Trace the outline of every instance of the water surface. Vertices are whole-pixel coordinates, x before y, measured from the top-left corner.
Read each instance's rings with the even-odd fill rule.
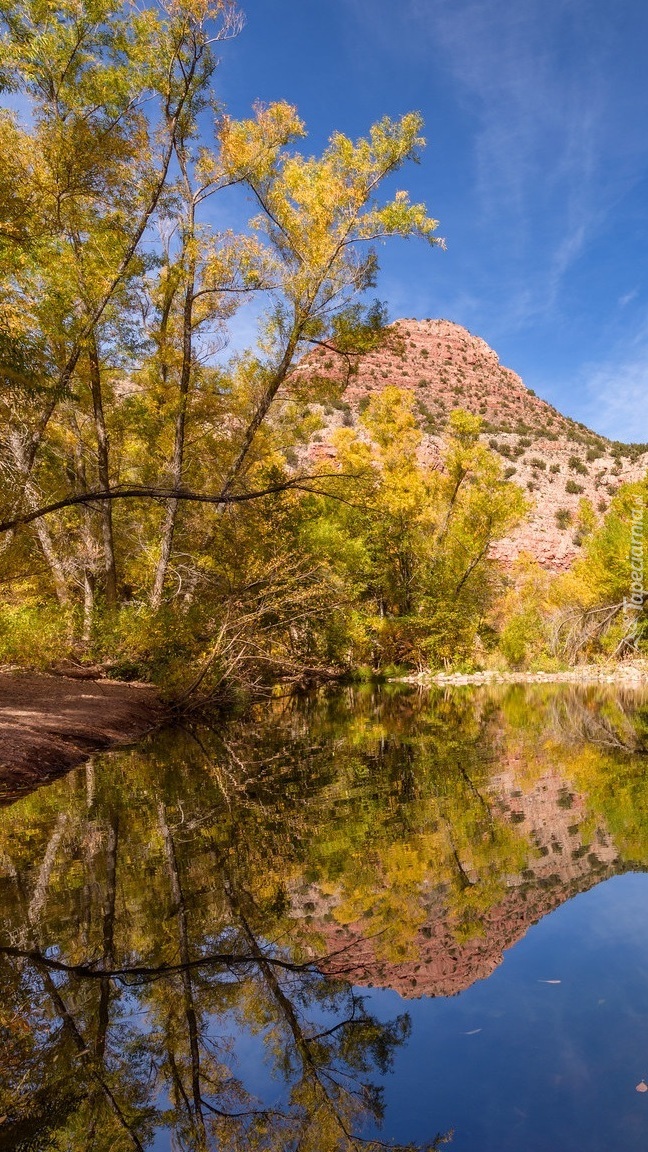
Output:
[[[168,730],[134,750],[106,755],[0,813],[0,1149],[189,1149],[334,1150],[432,1146],[440,1135],[458,1152],[643,1151],[648,1141],[648,1094],[635,1091],[648,1072],[648,786],[645,780],[648,703],[636,695],[564,685],[430,691],[349,689],[300,702],[271,701],[243,723]]]

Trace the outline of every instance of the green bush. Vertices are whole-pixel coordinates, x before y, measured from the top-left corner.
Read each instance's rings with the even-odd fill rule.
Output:
[[[585,464],[576,454],[569,457],[568,465],[571,470],[583,475],[588,475],[589,473]]]
[[[149,679],[171,689],[178,684],[184,684],[193,661],[200,660],[201,649],[212,630],[206,622],[199,619],[199,609],[186,613],[165,606],[157,611],[144,604],[124,605],[118,612],[98,618],[95,624],[90,650],[96,660],[107,662],[107,674],[113,678],[129,680]]]
[[[0,665],[16,665],[28,669],[43,670],[62,660],[69,659],[75,654],[74,636],[74,618],[57,607],[35,604],[21,607],[7,606],[0,608]]]
[[[539,656],[543,650],[544,642],[544,631],[541,615],[536,609],[530,608],[521,611],[507,621],[502,631],[500,639],[500,649],[510,665],[517,668],[527,665],[530,660]]]

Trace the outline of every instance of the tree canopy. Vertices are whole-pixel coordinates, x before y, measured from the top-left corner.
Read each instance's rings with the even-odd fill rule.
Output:
[[[97,661],[114,674],[154,677],[183,692],[189,683],[263,685],[275,678],[324,675],[359,666],[471,664],[491,648],[502,574],[491,559],[491,545],[519,522],[528,506],[482,441],[477,418],[455,411],[437,459],[431,459],[419,431],[412,394],[387,385],[353,413],[322,456],[314,451],[327,407],[339,405],[361,355],[391,338],[385,307],[374,299],[379,244],[396,237],[441,246],[436,221],[395,184],[398,172],[424,148],[421,117],[415,112],[376,123],[357,141],[335,131],[320,155],[307,152],[305,125],[289,102],[255,106],[247,118],[234,120],[214,95],[217,54],[241,29],[244,17],[231,0],[172,0],[144,9],[114,0],[0,0],[1,90],[9,97],[0,119],[0,659],[43,665],[69,658]],[[228,345],[241,324],[257,328],[249,346],[230,353]],[[323,354],[341,371],[321,371]]]

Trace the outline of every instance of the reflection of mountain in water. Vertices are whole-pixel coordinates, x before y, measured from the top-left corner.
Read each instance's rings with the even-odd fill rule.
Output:
[[[445,886],[435,885],[433,873],[422,882],[419,904],[425,917],[411,944],[412,960],[391,961],[380,955],[382,938],[373,939],[362,921],[344,925],[335,923],[336,894],[323,895],[315,886],[295,894],[292,906],[296,916],[309,915],[312,927],[321,933],[334,959],[325,967],[328,972],[345,971],[357,985],[390,987],[404,997],[455,995],[487,976],[501,963],[504,951],[523,937],[529,927],[568,899],[625,869],[605,826],[591,827],[585,798],[568,790],[561,775],[549,772],[524,791],[517,784],[515,763],[510,764],[490,780],[489,793],[495,811],[519,827],[527,835],[530,851],[523,870],[505,877],[506,890],[500,899],[482,911],[478,922],[462,929]],[[480,876],[472,869],[465,871],[466,888],[479,884]]]
[[[381,1121],[380,1083],[395,1049],[408,1039],[407,1017],[384,1023],[370,1014],[351,984],[382,984],[409,996],[454,994],[490,973],[528,926],[564,900],[618,870],[644,867],[648,858],[648,791],[644,770],[646,719],[640,703],[603,691],[528,688],[422,694],[349,690],[313,701],[272,706],[251,720],[217,729],[175,730],[79,770],[0,812],[0,1118],[0,1148],[150,1148],[160,1130],[185,1149],[253,1149],[270,1152],[300,1147],[335,1152],[357,1148],[356,1134]],[[248,1064],[237,1065],[237,1045],[258,1053],[258,1070]],[[271,1100],[262,1066],[272,1069]]]

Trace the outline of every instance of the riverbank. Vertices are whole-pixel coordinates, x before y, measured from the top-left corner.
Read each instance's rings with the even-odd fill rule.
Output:
[[[399,682],[424,686],[435,685],[524,684],[543,683],[608,684],[631,687],[648,687],[648,661],[641,660],[610,665],[584,665],[564,671],[546,672],[485,670],[473,673],[437,673],[426,671],[408,676],[395,678]]]
[[[58,777],[85,760],[95,752],[135,742],[164,720],[165,710],[156,690],[151,686],[106,680],[91,680],[16,671],[0,673],[0,806],[5,805]],[[425,672],[395,678],[391,681],[423,687],[504,684],[608,684],[631,689],[648,688],[648,661],[641,660],[613,665],[586,665],[559,672],[530,672],[485,670],[473,673]]]
[[[92,681],[20,672],[0,673],[0,805],[6,804],[59,776],[86,759],[94,752],[136,741],[163,720],[164,710],[155,688],[105,680]]]

